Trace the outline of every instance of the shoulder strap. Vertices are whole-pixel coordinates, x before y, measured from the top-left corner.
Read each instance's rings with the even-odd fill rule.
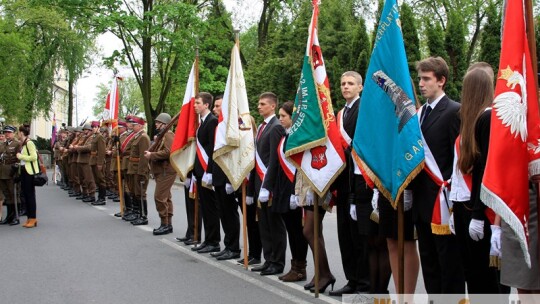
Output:
[[[34,167],[34,163],[32,162],[30,162],[32,167],[33,174],[35,175],[36,173],[36,171]],[[29,150],[27,144],[27,140],[24,144],[25,147],[27,151],[27,152],[29,156]],[[39,156],[38,158],[38,170],[39,168]]]

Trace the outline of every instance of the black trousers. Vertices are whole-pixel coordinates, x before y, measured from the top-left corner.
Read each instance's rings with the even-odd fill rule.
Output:
[[[469,234],[469,225],[472,218],[472,213],[467,207],[470,202],[455,202],[453,206],[454,214],[454,220],[458,247],[460,251],[463,263],[464,273],[467,284],[467,290],[469,294],[495,294],[499,293],[499,286],[498,282],[497,269],[489,266],[489,261],[491,242],[490,244],[491,232],[490,223],[486,216],[484,219],[484,238],[479,241],[474,241]]]
[[[192,238],[194,237],[195,211],[195,200],[189,197],[189,189],[185,189],[184,194],[185,192],[185,204],[187,220],[187,227],[185,237]],[[198,217],[198,225],[197,229],[198,233],[198,240],[202,239],[201,238],[201,232],[202,218],[201,213],[199,208]]]
[[[426,290],[428,294],[465,294],[465,281],[462,262],[456,237],[453,235],[436,235],[432,233],[431,224],[418,221],[416,225],[423,278]]]
[[[262,246],[258,223],[257,218],[258,209],[256,203],[246,206],[246,224],[247,228],[248,240],[249,251],[248,256],[252,258],[261,259]],[[240,198],[239,203],[241,212],[243,212],[242,202]],[[239,193],[240,197],[241,197],[241,192]]]
[[[234,252],[239,252],[240,250],[239,242],[240,234],[240,223],[238,211],[238,204],[235,198],[235,193],[227,194],[224,185],[215,187],[216,198],[218,203],[219,215],[224,233],[224,243],[225,247]]]
[[[284,267],[285,263],[287,237],[285,224],[280,214],[271,211],[267,203],[261,203],[261,208],[259,208],[259,229],[265,261],[271,262],[275,264],[278,264]]]
[[[215,192],[209,189],[202,186],[202,182],[198,180],[197,183],[197,190],[199,194],[200,204],[200,209],[202,212],[202,216],[205,233],[205,238],[204,242],[209,245],[213,245],[218,246],[221,240],[220,233],[220,224],[218,207],[215,196]]]
[[[285,224],[288,236],[290,249],[293,260],[300,261],[306,261],[308,248],[308,244],[303,234],[302,217],[302,208],[297,208],[294,210],[290,210],[287,212],[282,214],[282,217]]]
[[[27,173],[25,168],[26,167],[22,166],[20,172],[21,170],[21,191],[23,196],[26,203],[26,207],[27,217],[35,219],[36,217],[36,204],[35,187],[33,183],[34,181],[34,176]]]

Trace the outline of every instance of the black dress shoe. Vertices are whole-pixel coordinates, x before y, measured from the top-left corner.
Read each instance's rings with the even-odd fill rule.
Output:
[[[81,194],[80,195],[75,197],[76,200],[82,200],[86,198],[86,196]]]
[[[13,219],[10,223],[9,221],[9,226],[19,225],[20,223],[19,219]]]
[[[106,201],[103,199],[101,200],[100,198],[100,200],[90,203],[95,206],[99,206],[106,205]]]
[[[148,221],[146,217],[141,217],[131,222],[131,224],[135,226],[142,225],[147,225],[148,223]]]
[[[118,198],[113,198],[113,202],[120,202],[120,199]]]
[[[220,246],[218,245],[209,245],[207,246],[197,251],[197,252],[202,254],[205,253],[219,252],[220,250]]]
[[[356,292],[356,288],[348,284],[346,285],[340,289],[333,291],[335,290],[330,291],[329,294],[331,296],[341,296],[344,294],[352,294]],[[322,289],[321,286],[320,289]]]
[[[234,252],[229,250],[228,252],[216,258],[217,260],[221,261],[225,260],[236,259],[240,257],[240,252]]]
[[[248,258],[248,266],[257,265],[261,263],[261,260],[257,258],[249,257]],[[237,263],[241,265],[244,265],[244,259],[242,258],[238,260],[237,259]]]
[[[139,215],[135,213],[131,213],[127,215],[124,215],[124,217],[122,219],[129,222],[136,220],[139,218]]]
[[[279,265],[272,264],[266,269],[262,271],[261,271],[260,275],[263,276],[280,274],[283,273],[283,267]]]
[[[201,242],[200,241],[196,241],[192,239],[188,239],[190,240],[184,241],[184,244],[189,246],[194,245],[201,244]]]
[[[113,215],[116,217],[122,217],[122,213],[120,212],[116,213]]]
[[[265,261],[263,265],[256,267],[252,268],[251,271],[256,272],[261,272],[265,270],[271,266],[271,263],[267,261]]]
[[[169,233],[173,233],[173,227],[170,223],[167,228],[168,228]]]
[[[191,249],[192,251],[196,251],[204,249],[207,245],[208,244],[204,242],[200,244],[200,245],[192,247]]]
[[[82,199],[83,202],[89,202],[91,203],[96,202],[95,196],[92,195]]]
[[[153,235],[162,235],[170,233],[168,226],[169,225],[163,225],[153,231]]]
[[[81,196],[81,193],[73,192],[74,193],[70,193],[69,196],[70,197],[77,197]]]
[[[229,248],[225,248],[225,249],[219,252],[215,252],[210,254],[210,256],[214,257],[215,258],[216,258],[223,255],[231,250],[227,249]]]
[[[192,237],[187,237],[187,236],[185,237],[176,237],[175,240],[179,242],[185,242],[192,239],[190,238]]]

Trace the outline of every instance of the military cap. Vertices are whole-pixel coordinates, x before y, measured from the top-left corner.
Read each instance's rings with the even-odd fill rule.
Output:
[[[139,117],[135,116],[130,116],[128,120],[127,121],[127,122],[136,124],[143,125],[145,124],[145,120]]]
[[[128,128],[127,127],[127,125],[125,121],[121,120],[119,120],[118,123],[118,127]]]
[[[94,127],[98,127],[100,126],[100,122],[98,121],[92,121],[91,124],[92,129]]]
[[[8,125],[4,127],[3,132],[12,132],[12,133],[16,132],[17,128],[16,130],[16,127],[9,125]]]

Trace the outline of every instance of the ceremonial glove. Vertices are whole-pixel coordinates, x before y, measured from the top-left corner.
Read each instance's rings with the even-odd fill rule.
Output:
[[[306,199],[305,197],[306,203],[306,205],[310,206],[314,205],[315,201],[315,195],[313,191],[314,190],[309,189],[306,194]]]
[[[261,203],[265,203],[269,201],[270,195],[269,191],[267,189],[263,188],[261,188],[258,199]]]
[[[205,172],[202,177],[202,181],[203,185],[210,186],[212,185],[212,174],[207,173]]]
[[[493,256],[497,256],[501,257],[501,227],[496,225],[491,225],[491,229],[492,233],[491,238],[491,244],[490,255]]]
[[[246,199],[246,205],[252,205],[254,202],[254,200],[252,196],[247,196]]]
[[[373,192],[373,196],[371,202],[373,210],[378,210],[378,205],[379,191],[376,189],[374,189]]]
[[[404,211],[407,211],[411,209],[413,204],[413,192],[410,190],[404,190]]]
[[[297,202],[297,198],[293,193],[290,197],[290,208],[291,210],[295,210],[298,207]]]
[[[227,194],[231,194],[235,191],[234,190],[231,184],[227,183],[226,182],[225,189]]]
[[[449,221],[449,228],[451,232],[451,233],[455,235],[456,234],[455,229],[454,218],[454,214],[453,212],[450,216]]]
[[[476,241],[483,239],[484,235],[484,223],[482,220],[472,219],[469,226],[469,234],[472,239]]]
[[[357,221],[356,206],[355,204],[351,204],[350,207],[350,214],[351,218],[355,221]]]
[[[184,187],[188,189],[190,188],[191,184],[191,180],[190,178],[186,178],[184,182]]]

